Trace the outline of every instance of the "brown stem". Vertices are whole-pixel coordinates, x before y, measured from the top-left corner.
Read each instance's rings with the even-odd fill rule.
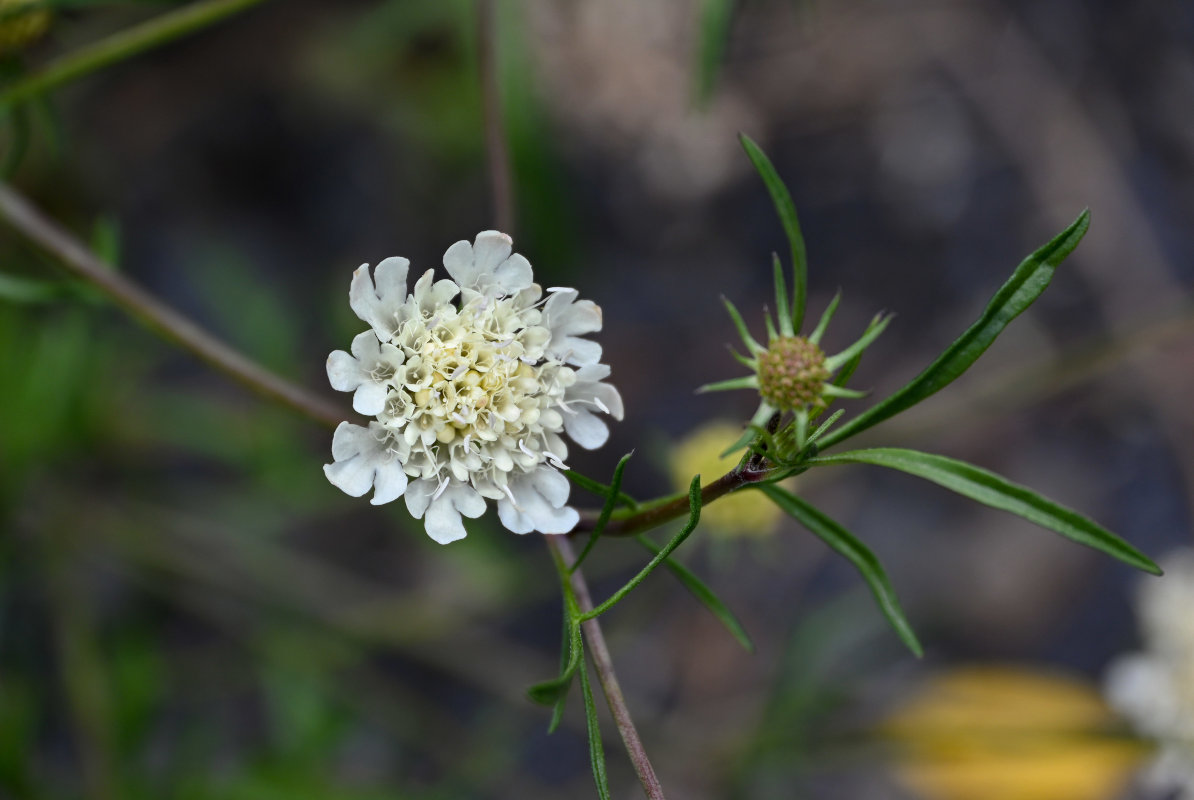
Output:
[[[581,624],[601,686],[617,728],[646,795],[651,800],[665,800],[663,790],[645,750],[631,716],[615,672],[611,656],[598,620],[594,618]],[[592,611],[594,606],[586,581],[581,571],[577,569],[570,576],[571,585],[582,614]],[[560,558],[567,567],[575,561],[575,555],[566,535],[544,535],[548,547],[556,550]]]
[[[69,272],[102,291],[118,306],[163,338],[191,352],[207,364],[268,399],[279,402],[327,426],[334,427],[346,417],[338,406],[269,371],[230,347],[104,263],[68,232],[47,218],[22,196],[6,185],[0,183],[0,216],[21,234],[57,258]]]
[[[512,235],[514,227],[514,202],[509,150],[504,128],[496,47],[496,10],[494,0],[477,0],[479,62],[487,162],[489,166],[494,216],[498,230]]]
[[[611,518],[603,530],[602,536],[630,536],[656,527],[666,522],[686,516],[690,513],[689,497],[685,494],[668,501],[622,517]],[[702,507],[727,494],[745,485],[757,482],[768,476],[768,470],[762,469],[735,467],[736,468],[701,489]],[[573,533],[592,531],[600,515],[598,511],[586,510],[581,512],[581,518]]]

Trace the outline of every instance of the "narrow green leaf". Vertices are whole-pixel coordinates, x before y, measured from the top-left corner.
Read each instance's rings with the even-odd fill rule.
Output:
[[[700,475],[693,478],[689,488],[689,498],[690,516],[684,527],[672,538],[640,572],[607,600],[592,610],[580,616],[580,621],[596,618],[607,611],[619,602],[635,588],[687,538],[697,526],[700,516],[702,500],[701,496]]]
[[[1026,258],[994,296],[978,320],[973,324],[918,376],[892,395],[828,434],[820,445],[826,449],[917,404],[943,388],[965,372],[985,351],[1012,320],[1030,306],[1047,287],[1057,266],[1074,250],[1089,227],[1089,211],[1084,211],[1073,223],[1055,238]]]
[[[737,378],[725,380],[703,385],[696,390],[697,393],[704,393],[716,391],[734,390],[741,389],[758,389],[757,375],[750,375]]]
[[[695,97],[698,105],[704,107],[711,98],[728,40],[733,8],[733,0],[702,0],[700,18],[698,56],[696,68],[696,85]]]
[[[923,656],[923,650],[900,605],[893,589],[877,557],[857,538],[837,522],[792,493],[774,484],[762,484],[759,488],[783,510],[793,517],[856,567],[870,588],[880,608],[899,637],[917,657]]]
[[[858,399],[866,396],[867,392],[860,390],[850,389],[830,383],[824,385],[822,392],[825,396],[837,398]]]
[[[809,341],[818,344],[826,331],[829,324],[839,305],[841,298],[841,291],[839,290],[826,308],[819,320],[817,325],[813,331],[808,337]]]
[[[774,290],[776,301],[776,309],[781,331],[784,336],[791,337],[796,335],[796,331],[793,327],[790,304],[783,272],[782,264],[777,254],[773,252],[772,257]]]
[[[755,648],[744,628],[736,617],[714,592],[689,569],[674,559],[668,558],[664,563],[689,592],[693,594],[727,629],[746,651],[754,653]],[[645,549],[657,555],[661,549],[641,534],[635,538]]]
[[[610,800],[610,794],[604,752],[596,706],[588,676],[587,667],[582,660],[580,671],[580,679],[585,708],[587,730],[591,765],[595,783],[600,800]]]
[[[810,443],[816,442],[834,422],[836,422],[844,413],[844,409],[840,409],[835,412],[816,429],[809,438]]]
[[[753,357],[765,349],[761,344],[756,341],[750,333],[742,316],[730,300],[723,296],[722,301],[725,306],[740,337]]]
[[[792,327],[796,332],[801,329],[805,312],[807,289],[807,259],[805,245],[794,204],[789,192],[766,155],[756,143],[744,134],[740,134],[739,138],[747,155],[763,180],[774,204],[790,246],[793,271]]]
[[[564,470],[563,474],[579,487],[604,499],[610,495],[610,487],[573,470]],[[624,492],[617,492],[618,503],[632,510],[636,509],[638,505],[634,499]]]
[[[567,626],[569,633],[567,639],[569,649],[567,661],[558,677],[532,685],[527,690],[528,697],[534,702],[541,705],[558,705],[566,695],[571,685],[572,679],[583,656],[583,650],[579,622],[571,617],[577,616],[570,611]]]
[[[578,624],[573,621],[573,605],[566,599],[565,604],[563,619],[559,673],[562,676],[567,673],[572,654],[584,644],[580,639],[580,629]],[[553,707],[547,734],[552,735],[558,728],[562,721],[566,706],[568,694],[571,684],[571,676],[569,676],[567,685],[559,693]]]
[[[606,498],[593,530],[585,546],[569,569],[570,574],[576,571],[594,547],[604,530],[616,505],[625,468],[634,451],[631,451],[622,457],[615,468]]]
[[[1101,551],[1143,571],[1160,574],[1160,570],[1153,561],[1116,535],[1075,511],[1048,500],[1024,486],[1010,482],[998,475],[968,463],[938,455],[900,448],[878,448],[853,451],[810,459],[807,463],[814,465],[845,463],[864,463],[899,470],[930,481],[985,505],[1012,513],[1082,544]]]
[[[892,316],[882,316],[879,322],[870,324],[861,337],[845,350],[826,359],[825,364],[826,368],[833,371],[857,357],[878,338],[890,323]]]

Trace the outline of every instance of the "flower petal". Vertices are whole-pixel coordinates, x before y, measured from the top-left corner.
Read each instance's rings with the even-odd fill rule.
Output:
[[[478,233],[473,246],[474,262],[477,274],[493,274],[501,263],[509,258],[513,249],[511,237],[506,234],[492,230]]]
[[[566,433],[581,447],[592,450],[601,447],[607,441],[609,434],[609,428],[603,421],[587,410],[581,409],[564,416],[564,425]]]
[[[574,509],[562,505],[567,499],[569,487],[566,478],[550,467],[541,466],[533,472],[511,476],[509,487],[513,500],[508,497],[499,501],[499,518],[505,527],[515,533],[524,534],[534,530],[544,533],[566,533],[572,530],[579,520],[579,514]],[[557,478],[563,480],[562,494]]]
[[[339,350],[332,352],[328,357],[326,367],[330,384],[336,391],[354,391],[367,377],[363,372],[359,361],[347,352]],[[368,334],[373,337],[372,332]]]
[[[332,483],[350,496],[361,497],[375,485],[379,472],[387,471],[397,465],[389,451],[386,441],[387,433],[379,423],[370,423],[369,429],[346,422],[341,422],[333,435],[332,452],[335,463],[324,466],[325,474]],[[383,492],[383,497],[392,489],[393,477],[386,477],[388,492]]]

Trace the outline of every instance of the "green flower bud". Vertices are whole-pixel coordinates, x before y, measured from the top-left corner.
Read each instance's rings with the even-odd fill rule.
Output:
[[[823,388],[830,375],[824,352],[817,344],[802,336],[781,336],[770,341],[768,348],[757,356],[757,372],[760,395],[770,406],[782,410],[796,410],[812,406],[822,407],[826,404],[823,395]]]

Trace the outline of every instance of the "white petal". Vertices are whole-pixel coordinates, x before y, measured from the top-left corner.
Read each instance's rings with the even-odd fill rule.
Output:
[[[593,392],[594,396],[602,402],[609,410],[610,416],[617,420],[622,420],[624,416],[624,408],[623,401],[619,393],[615,387],[609,384],[599,383],[594,387]]]
[[[485,510],[485,501],[471,487],[465,484],[453,481],[441,495],[432,501],[426,512],[426,530],[431,538],[441,544],[445,544],[464,538],[466,534],[461,518],[461,514],[474,518],[482,515]]]
[[[599,361],[602,355],[602,348],[599,343],[578,337],[568,336],[557,338],[553,335],[550,350],[551,354],[567,363],[579,366],[592,365]]]
[[[505,294],[510,295],[519,293],[533,285],[533,273],[531,265],[527,259],[516,253],[511,255],[497,267],[494,273],[497,283]]]
[[[375,465],[358,455],[346,460],[324,465],[324,472],[329,481],[350,496],[359,497],[367,493],[373,484],[375,472]]]
[[[570,493],[571,485],[568,478],[553,468],[541,467],[532,474],[532,482],[535,488],[552,507],[561,508],[567,501]]]
[[[494,273],[500,264],[508,259],[512,251],[512,238],[505,234],[497,231],[484,231],[477,235],[473,247],[474,262],[478,275]]]
[[[449,275],[461,286],[472,285],[475,272],[475,262],[472,244],[462,239],[450,246],[443,256],[443,264]]]
[[[400,302],[405,299],[407,292],[407,274],[410,260],[400,257],[389,257],[378,263],[374,269],[374,277],[378,298],[391,299]]]
[[[573,414],[564,416],[564,425],[566,433],[580,446],[590,450],[598,448],[605,444],[609,435],[609,430],[607,425],[593,414],[586,410],[580,409]]]
[[[357,413],[367,416],[375,416],[382,413],[385,409],[389,389],[385,384],[375,382],[371,380],[363,380],[357,388],[353,397],[353,408]]]
[[[338,461],[347,459],[365,450],[371,449],[376,442],[369,428],[353,424],[346,421],[338,425],[333,435],[332,452],[334,460]]]
[[[438,486],[437,481],[430,479],[421,479],[411,482],[408,486],[404,495],[408,511],[416,519],[422,518]]]
[[[382,466],[378,467],[374,480],[375,491],[370,503],[377,505],[391,502],[402,496],[408,485],[408,478],[401,464],[396,460]]]
[[[340,391],[354,391],[366,378],[359,361],[348,353],[340,350],[331,353],[327,360],[327,372],[330,384],[333,389]],[[372,332],[368,332],[370,336],[373,336]]]
[[[353,340],[350,348],[352,355],[362,362],[376,360],[379,356],[381,344],[373,330],[367,330],[356,336]]]
[[[580,519],[578,513],[573,509],[562,505],[567,499],[569,487],[566,478],[551,468],[541,466],[534,473],[512,476],[509,487],[514,499],[505,498],[499,502],[499,518],[505,527],[513,532],[523,534],[535,530],[545,533],[565,533],[571,531]]]

